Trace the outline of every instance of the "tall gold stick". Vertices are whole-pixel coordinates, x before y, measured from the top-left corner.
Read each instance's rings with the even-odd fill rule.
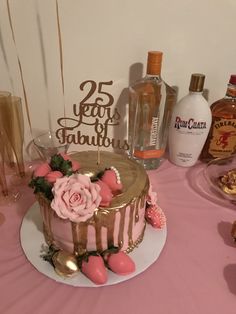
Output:
[[[100,160],[101,162],[100,157],[100,148],[98,144],[97,149],[97,165],[100,165]]]

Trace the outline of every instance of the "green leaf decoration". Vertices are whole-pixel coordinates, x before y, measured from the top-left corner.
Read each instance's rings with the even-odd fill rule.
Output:
[[[104,174],[106,169],[104,171],[100,171],[99,174],[98,172],[96,176],[97,180],[102,178]]]
[[[67,176],[71,176],[69,175],[73,174],[72,167],[72,162],[69,160],[64,160],[64,158],[59,154],[52,156],[51,159],[50,164],[49,164],[53,171],[59,171],[63,173],[63,175]]]
[[[87,252],[82,255],[80,255],[76,257],[77,259],[78,265],[81,270],[82,264],[83,261],[87,262],[89,261],[89,257],[92,256],[99,256],[100,254],[96,251],[89,251],[91,252]]]
[[[44,253],[39,256],[42,258],[43,258],[43,260],[48,262],[55,268],[53,261],[53,257],[56,252],[60,251],[59,249],[52,245],[51,244],[48,248],[48,250]]]
[[[51,184],[43,177],[35,177],[37,178],[33,178],[29,184],[30,187],[34,189],[34,194],[41,193],[45,195],[45,197],[51,201],[53,198],[54,197],[52,191],[52,184]]]
[[[34,189],[34,193],[42,193],[47,199],[51,201],[54,197],[54,196],[52,192],[53,184],[49,183],[44,177],[33,177],[30,182],[29,186]],[[64,176],[70,176],[74,173],[75,173],[72,169],[72,162],[69,160],[64,160],[64,158],[59,154],[55,154],[57,155],[52,156],[49,164],[53,172],[54,171],[60,171],[63,175]]]
[[[104,256],[108,254],[115,254],[119,252],[120,250],[120,248],[115,246],[110,246],[109,248],[102,252],[102,256]]]

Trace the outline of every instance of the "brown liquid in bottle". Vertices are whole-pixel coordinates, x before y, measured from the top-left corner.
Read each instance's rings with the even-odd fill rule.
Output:
[[[231,75],[225,97],[219,100],[212,104],[211,108],[212,114],[212,122],[208,137],[201,154],[200,159],[206,162],[216,158],[222,158],[231,156],[232,154],[236,152],[236,75]]]

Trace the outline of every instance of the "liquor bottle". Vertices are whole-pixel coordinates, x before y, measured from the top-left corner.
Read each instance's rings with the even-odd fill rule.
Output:
[[[229,81],[225,97],[215,102],[211,105],[212,119],[212,123],[210,131],[206,142],[203,148],[200,158],[203,161],[207,162],[213,159],[218,158],[228,157],[236,152],[236,75],[231,75]]]
[[[135,159],[143,165],[145,169],[156,169],[160,164],[163,158],[165,152],[168,136],[168,131],[172,110],[176,100],[176,92],[162,80],[161,73],[162,57],[163,53],[158,51],[148,51],[147,70],[145,77],[135,82],[129,89],[129,144],[130,148],[129,153],[130,157]]]
[[[206,100],[202,95],[205,77],[203,74],[192,74],[189,89],[189,94],[182,98],[176,105],[173,112],[170,125],[169,138],[169,155],[170,161],[178,166],[189,167],[194,165],[197,161],[208,135],[211,124],[212,117],[208,102]]]

